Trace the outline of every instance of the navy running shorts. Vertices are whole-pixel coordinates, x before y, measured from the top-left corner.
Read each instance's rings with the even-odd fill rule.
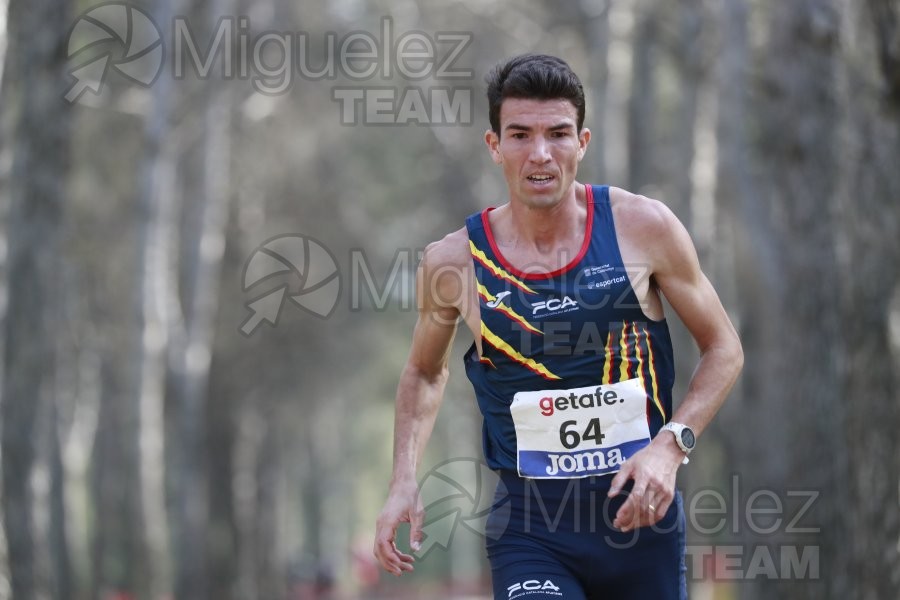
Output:
[[[624,533],[611,526],[616,513],[627,497],[626,491],[611,499],[606,496],[613,476],[562,480],[524,479],[510,471],[501,471],[493,509],[486,523],[487,553],[492,571],[494,600],[589,600],[626,598],[630,600],[679,600],[687,598],[685,555],[685,521],[681,495],[678,491],[666,515],[656,524]]]

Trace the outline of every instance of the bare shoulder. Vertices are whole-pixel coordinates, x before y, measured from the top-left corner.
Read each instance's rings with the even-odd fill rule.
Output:
[[[680,222],[671,210],[663,202],[619,188],[610,187],[610,202],[616,221],[616,228],[632,235],[653,237],[666,234],[674,226],[681,226]]]
[[[654,271],[665,270],[685,261],[691,263],[696,262],[696,252],[688,232],[678,218],[663,202],[621,189],[610,187],[610,201],[615,221],[619,244],[641,260],[650,261],[655,267]]]
[[[465,300],[470,289],[469,281],[472,277],[472,260],[469,249],[468,235],[465,228],[461,228],[430,244],[426,247],[418,271],[418,293],[421,300],[421,306],[426,309],[447,311],[453,310],[463,314],[465,307]]]
[[[469,249],[469,239],[465,226],[426,246],[421,264],[426,270],[431,271],[447,268],[467,268],[471,263],[471,257]]]

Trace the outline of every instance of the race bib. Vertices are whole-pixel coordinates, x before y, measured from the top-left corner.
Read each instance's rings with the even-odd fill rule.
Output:
[[[636,377],[619,383],[563,390],[544,390],[516,393],[510,407],[516,431],[518,472],[520,476],[532,478],[580,478],[617,472],[626,459],[651,442],[646,412],[647,392]]]

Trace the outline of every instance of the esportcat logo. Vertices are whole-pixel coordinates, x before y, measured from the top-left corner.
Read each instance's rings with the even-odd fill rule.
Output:
[[[544,311],[548,313],[570,312],[579,308],[578,303],[569,296],[565,296],[561,299],[555,298],[535,303],[531,303],[533,310],[532,316],[538,316],[539,312]]]
[[[615,277],[601,281],[589,282],[587,286],[588,289],[606,289],[611,287],[612,285],[617,284],[624,283],[627,279],[625,275]]]
[[[512,600],[519,597],[529,595],[533,592],[540,591],[542,596],[547,595],[562,596],[559,587],[554,584],[551,580],[547,579],[542,582],[536,579],[532,579],[520,583],[516,583],[508,587],[508,600]]]

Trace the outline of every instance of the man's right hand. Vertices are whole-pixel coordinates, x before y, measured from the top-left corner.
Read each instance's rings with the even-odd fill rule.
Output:
[[[413,571],[414,556],[399,551],[396,542],[396,534],[399,523],[410,522],[409,544],[413,551],[418,551],[422,540],[422,527],[425,513],[421,503],[417,485],[413,483],[400,486],[392,486],[389,496],[377,520],[374,547],[374,554],[383,568],[398,577],[405,571]]]

